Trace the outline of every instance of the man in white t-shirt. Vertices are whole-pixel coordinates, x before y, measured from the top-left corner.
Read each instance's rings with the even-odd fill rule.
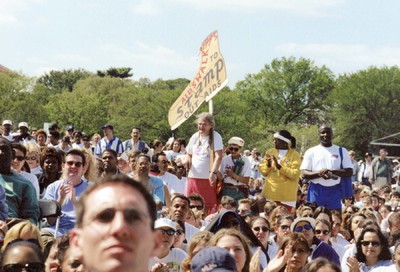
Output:
[[[164,152],[154,155],[153,158],[154,162],[158,164],[157,165],[159,170],[158,176],[168,188],[169,193],[171,194],[176,193],[183,194],[185,185],[183,181],[178,179],[177,176],[168,172],[168,161],[166,156]]]
[[[330,209],[341,209],[341,200],[342,196],[341,191],[341,177],[349,177],[353,175],[352,165],[348,151],[344,148],[342,148],[342,157],[340,154],[340,147],[332,143],[333,132],[331,126],[323,125],[318,129],[320,144],[307,150],[304,155],[304,158],[301,165],[302,174],[304,178],[311,181],[308,190],[307,201],[314,202],[319,206],[324,206]]]
[[[251,168],[250,163],[247,157],[241,155],[241,150],[244,145],[244,140],[238,137],[232,137],[228,142],[228,148],[231,154],[222,158],[220,169],[220,172],[223,178],[222,195],[226,195],[230,196],[234,198],[236,202],[240,200],[249,196],[249,188],[248,184],[250,179],[251,172]]]

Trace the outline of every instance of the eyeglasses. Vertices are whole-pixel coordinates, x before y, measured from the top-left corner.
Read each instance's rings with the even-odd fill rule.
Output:
[[[331,232],[327,230],[315,230],[316,235],[317,234],[321,234],[322,233],[323,235],[327,235]]]
[[[179,229],[175,231],[175,235],[181,236],[180,235],[184,234],[184,231],[181,229]]]
[[[230,147],[229,150],[231,151],[235,151],[235,152],[239,151],[239,148],[235,147]]]
[[[282,225],[279,227],[283,230],[286,230],[290,228],[290,226],[286,225]]]
[[[302,226],[297,226],[294,230],[294,232],[302,232],[304,228],[306,231],[307,229],[307,231],[312,229],[312,226],[310,225],[306,225]]]
[[[25,160],[25,157],[23,156],[14,156],[14,159],[18,159],[16,160],[21,161]]]
[[[159,231],[163,234],[167,234],[168,236],[172,236],[174,235],[176,231],[172,229],[165,230],[163,229],[159,229]]]
[[[20,264],[18,263],[14,264],[10,264],[4,265],[2,269],[3,269],[4,272],[20,272],[24,270],[30,272],[39,272],[44,271],[45,266],[43,265],[45,264],[37,262],[34,262],[30,263]]]
[[[166,164],[169,162],[166,160],[162,160],[161,163]]]
[[[361,241],[361,245],[365,247],[369,246],[370,245],[374,246],[372,247],[377,247],[381,245],[382,244],[378,241]]]
[[[257,227],[259,226],[253,228],[253,230],[257,232],[260,232],[258,231],[262,230],[262,232],[268,232],[269,230],[269,228],[264,226],[262,227]]]
[[[30,156],[32,157],[26,156],[25,159],[28,160],[35,160],[38,158],[35,156]]]
[[[191,210],[192,209],[202,210],[204,207],[203,205],[191,205],[189,206]]]
[[[80,167],[84,164],[81,162],[67,161],[66,163],[67,165],[73,167],[71,166]]]

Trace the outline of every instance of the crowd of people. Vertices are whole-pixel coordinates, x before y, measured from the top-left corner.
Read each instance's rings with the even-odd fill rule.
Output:
[[[321,125],[317,131],[320,143],[300,155],[296,150],[296,140],[287,129],[273,133],[274,147],[262,154],[257,149],[245,150],[245,141],[238,136],[232,137],[225,143],[217,131],[214,117],[207,112],[197,115],[197,129],[190,139],[171,139],[166,143],[156,140],[146,143],[141,137],[141,128],[132,127],[131,138],[123,141],[114,134],[114,127],[109,123],[100,128],[104,135],[87,135],[68,125],[63,133],[56,123],[47,129],[31,130],[26,122],[21,122],[14,132],[12,120],[4,120],[0,129],[0,233],[2,239],[0,264],[2,271],[231,271],[273,272],[286,271],[400,271],[400,188],[397,184],[400,172],[397,160],[389,160],[386,149],[381,149],[377,157],[367,152],[362,161],[357,161],[355,152],[333,144],[333,131],[329,125]],[[43,219],[40,204],[51,200],[61,208],[60,217]]]

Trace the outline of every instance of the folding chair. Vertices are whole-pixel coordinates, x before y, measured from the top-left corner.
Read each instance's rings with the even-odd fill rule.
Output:
[[[46,218],[47,219],[51,217],[57,217],[54,238],[57,238],[57,235],[59,226],[59,222],[61,214],[61,206],[56,200],[39,199],[40,216],[39,221],[39,228],[41,228],[42,224],[42,219]]]

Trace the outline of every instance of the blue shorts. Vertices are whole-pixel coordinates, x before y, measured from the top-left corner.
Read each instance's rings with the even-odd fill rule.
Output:
[[[308,189],[307,196],[307,201],[311,202],[315,202],[318,206],[323,206],[329,209],[341,209],[342,205],[341,204],[341,185],[339,184],[330,187],[317,184],[311,182]]]

